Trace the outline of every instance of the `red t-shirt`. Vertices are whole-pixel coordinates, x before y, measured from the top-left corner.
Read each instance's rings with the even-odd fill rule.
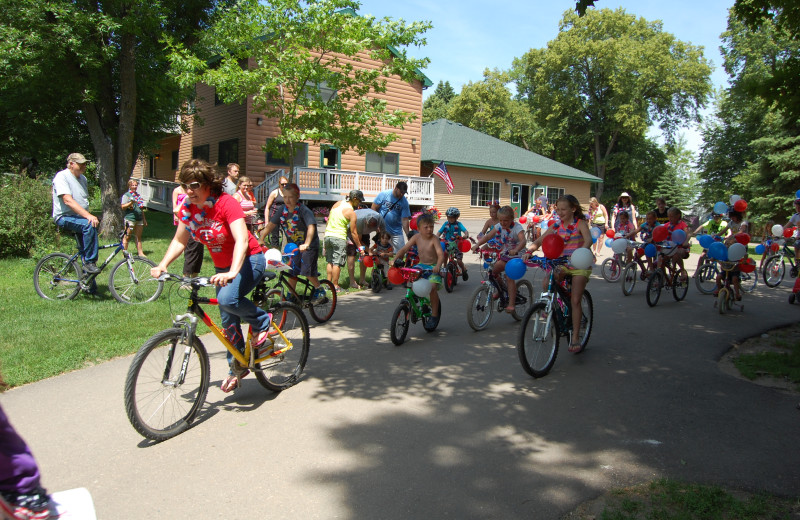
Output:
[[[196,224],[194,228],[194,236],[196,240],[206,245],[210,253],[215,267],[223,269],[231,266],[235,242],[230,227],[230,223],[245,218],[241,205],[231,196],[223,193],[211,208],[205,205],[202,209],[190,204],[189,208],[191,221]],[[261,254],[261,248],[256,238],[248,231],[248,255]],[[201,216],[203,210],[205,210],[205,215]]]

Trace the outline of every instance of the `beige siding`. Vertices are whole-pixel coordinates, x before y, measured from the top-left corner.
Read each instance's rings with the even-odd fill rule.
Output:
[[[454,166],[447,166],[454,186],[453,192],[449,195],[443,181],[437,177],[434,182],[434,190],[436,206],[441,212],[452,206],[459,208],[461,215],[460,219],[481,219],[488,218],[488,208],[470,206],[470,199],[471,181],[477,180],[500,183],[500,206],[510,205],[511,185],[515,183],[532,186],[537,182],[542,186],[547,186],[553,188],[564,188],[566,194],[573,194],[584,206],[588,205],[591,183],[585,181],[581,181],[542,176],[503,172]],[[426,165],[425,171],[428,172],[432,169]],[[509,183],[504,183],[507,178]],[[425,177],[430,174],[424,173]]]

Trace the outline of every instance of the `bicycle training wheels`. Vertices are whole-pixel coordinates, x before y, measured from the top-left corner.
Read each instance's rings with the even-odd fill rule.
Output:
[[[76,262],[71,261],[71,257],[63,253],[54,253],[46,256],[39,261],[35,268],[33,278],[34,287],[38,295],[45,299],[57,301],[74,299],[80,291],[80,283],[81,271]]]
[[[332,282],[326,279],[321,279],[319,289],[324,290],[324,296],[317,304],[312,301],[309,305],[309,311],[312,318],[319,323],[323,323],[329,320],[335,312],[337,301],[337,294]]]
[[[191,345],[185,344],[185,330],[178,328],[170,328],[155,334],[137,352],[128,371],[125,383],[124,398],[126,412],[134,429],[146,438],[156,441],[162,441],[173,437],[188,429],[206,398],[209,386],[210,375],[208,354],[200,340],[195,336]],[[186,367],[182,377],[182,367],[185,361]]]
[[[268,332],[268,339],[277,355],[255,365],[255,376],[259,383],[267,389],[277,392],[287,389],[297,383],[307,361],[310,344],[310,335],[308,322],[301,308],[295,304],[283,301],[278,303],[269,311],[273,313],[273,322],[278,328],[280,332],[271,326]]]
[[[478,331],[485,329],[491,321],[493,310],[492,289],[491,285],[482,283],[475,290],[468,303],[467,314],[467,319],[468,323],[473,330]]]
[[[152,277],[150,271],[156,264],[149,259],[133,255],[130,269],[126,259],[121,260],[112,269],[109,280],[109,288],[112,295],[117,301],[127,304],[138,304],[150,302],[158,298],[163,290],[164,282]]]
[[[536,303],[523,319],[518,333],[517,348],[518,356],[521,364],[526,373],[536,378],[546,375],[551,369],[557,356],[560,334],[557,323],[552,314],[546,314],[546,303]]]

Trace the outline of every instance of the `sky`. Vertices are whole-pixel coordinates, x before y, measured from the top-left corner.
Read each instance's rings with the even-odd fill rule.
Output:
[[[439,81],[448,81],[458,94],[466,83],[481,81],[485,68],[506,70],[511,68],[513,59],[519,57],[532,48],[543,48],[557,35],[559,22],[566,10],[575,9],[575,0],[502,0],[490,3],[471,0],[362,0],[359,14],[413,21],[430,21],[434,27],[426,33],[426,47],[407,49],[412,57],[428,57],[431,64],[423,71],[434,84],[424,92],[425,99],[432,93]],[[719,49],[721,33],[726,30],[728,10],[735,0],[596,0],[596,8],[623,8],[628,12],[652,21],[661,19],[664,31],[674,34],[680,40],[703,46],[705,55],[714,68],[711,78],[715,88],[728,86],[727,76],[721,66],[722,58]],[[689,149],[697,152],[702,141],[696,128],[688,128],[684,131]]]

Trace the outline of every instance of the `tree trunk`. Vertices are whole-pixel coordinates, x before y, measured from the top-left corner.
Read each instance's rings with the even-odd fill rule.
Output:
[[[119,192],[117,188],[117,181],[114,172],[114,147],[112,138],[106,131],[101,121],[100,112],[102,108],[96,104],[84,103],[84,111],[90,136],[97,159],[97,172],[103,211],[99,230],[101,235],[106,238],[110,238],[119,227],[122,219],[121,208],[118,202]]]
[[[135,51],[136,39],[133,34],[123,34],[121,41],[120,56],[120,86],[119,117],[116,150],[115,149],[117,187],[120,193],[127,191],[127,182],[132,172],[133,164],[133,144],[137,105],[137,90],[135,60],[136,50]]]
[[[619,131],[613,131],[609,145],[603,153],[599,133],[594,133],[594,154],[595,174],[604,181],[597,185],[595,197],[599,200],[603,200],[601,199],[604,189],[604,184],[606,173],[607,162],[619,137]]]

